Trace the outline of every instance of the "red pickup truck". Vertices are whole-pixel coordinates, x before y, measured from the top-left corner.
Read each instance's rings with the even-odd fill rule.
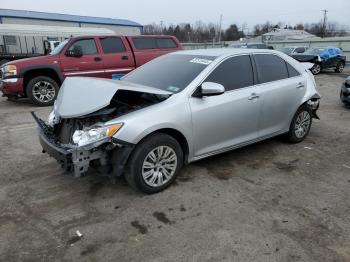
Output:
[[[3,65],[0,69],[0,89],[5,96],[12,100],[22,97],[29,97],[33,103],[39,106],[43,106],[52,105],[56,97],[60,86],[66,77],[81,76],[111,78],[119,78],[124,75],[143,64],[155,58],[164,54],[182,49],[182,46],[176,38],[172,36],[90,36],[86,37],[73,37],[66,40],[54,49],[48,56],[44,56],[13,61]]]

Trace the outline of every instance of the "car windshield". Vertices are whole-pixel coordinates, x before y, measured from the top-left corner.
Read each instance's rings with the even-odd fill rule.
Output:
[[[50,52],[50,55],[55,55],[60,53],[63,48],[64,48],[67,43],[68,43],[69,39],[66,39],[66,40],[62,42]]]
[[[321,48],[311,48],[307,50],[302,54],[315,55],[319,55],[325,50]]]
[[[169,54],[171,55],[166,55],[152,61],[144,65],[138,69],[126,75],[121,81],[125,81],[138,84],[157,88],[175,93],[181,92],[184,89],[196,78],[198,74],[202,72],[216,57],[212,56],[191,55],[177,54]]]

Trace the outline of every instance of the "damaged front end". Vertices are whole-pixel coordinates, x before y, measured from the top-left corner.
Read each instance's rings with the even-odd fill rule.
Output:
[[[44,152],[57,160],[65,171],[73,174],[78,177],[86,174],[90,168],[101,171],[104,174],[115,176],[120,176],[123,172],[129,156],[135,145],[117,139],[116,134],[123,127],[124,123],[118,123],[107,125],[106,123],[121,116],[161,102],[170,96],[161,92],[157,94],[152,93],[144,89],[135,90],[123,89],[119,84],[115,84],[114,92],[100,93],[96,93],[100,98],[77,103],[70,93],[67,84],[59,91],[65,93],[59,96],[53,111],[46,122],[37,117],[33,111],[32,114],[39,127],[39,140]],[[107,84],[102,80],[96,80],[103,84]],[[65,112],[64,118],[60,112]],[[66,108],[72,108],[71,112]],[[69,112],[75,113],[69,116]],[[71,85],[69,88],[75,87]]]

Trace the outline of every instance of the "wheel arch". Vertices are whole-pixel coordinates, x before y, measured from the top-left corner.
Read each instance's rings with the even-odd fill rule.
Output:
[[[46,66],[44,67],[34,67],[28,68],[25,70],[21,72],[20,76],[23,77],[23,84],[25,96],[27,96],[27,86],[30,80],[36,77],[41,76],[51,77],[60,87],[63,82],[63,77],[57,68],[53,66]]]
[[[178,142],[181,147],[183,152],[183,156],[184,162],[186,165],[188,162],[189,150],[189,146],[188,142],[186,138],[181,132],[176,129],[172,128],[162,128],[151,132],[141,139],[141,141],[147,139],[148,137],[157,133],[161,133],[166,134],[172,137]]]

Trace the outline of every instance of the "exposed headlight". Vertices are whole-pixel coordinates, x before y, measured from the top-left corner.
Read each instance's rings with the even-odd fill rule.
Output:
[[[47,124],[52,127],[55,127],[53,126],[59,123],[59,118],[60,117],[56,116],[54,109],[49,115],[47,120]]]
[[[17,67],[14,65],[7,65],[2,68],[3,76],[3,78],[12,76],[16,76],[17,74]]]
[[[74,133],[72,138],[74,143],[78,146],[82,146],[86,145],[102,140],[106,138],[111,137],[117,133],[123,125],[121,122],[120,124],[118,124],[107,126],[98,127],[92,128],[88,130],[76,130]]]
[[[318,62],[322,62],[322,60],[320,56],[318,54],[317,60]]]

